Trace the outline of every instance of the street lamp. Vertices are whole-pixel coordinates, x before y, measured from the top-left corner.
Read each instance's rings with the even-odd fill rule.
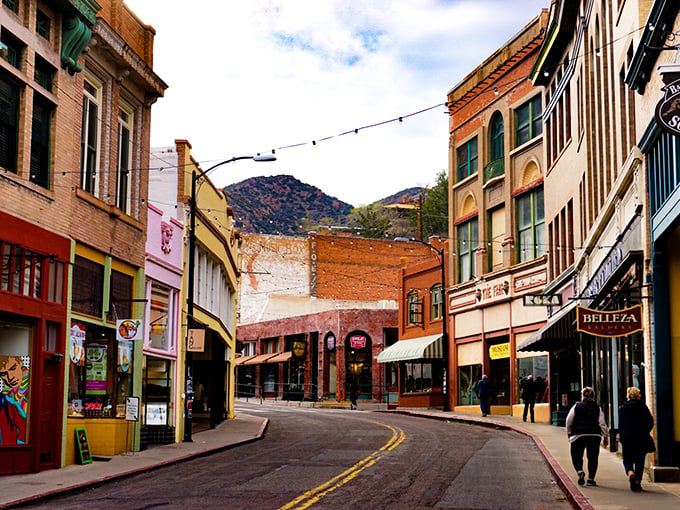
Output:
[[[447,333],[448,310],[446,294],[446,287],[447,289],[445,274],[445,248],[438,248],[427,242],[419,239],[412,238],[411,241],[417,242],[427,246],[437,253],[440,259],[440,266],[442,293],[442,310],[443,314],[442,321],[442,353],[444,360],[443,386],[442,384],[444,398],[443,409],[445,412],[450,410],[448,399],[448,379],[449,349]]]
[[[196,233],[195,232],[197,203],[196,190],[198,180],[211,171],[223,165],[240,160],[251,160],[259,162],[275,161],[276,157],[272,155],[264,155],[258,154],[256,155],[234,157],[216,164],[205,170],[198,172],[194,169],[192,172],[190,204],[189,249],[188,257],[187,313],[188,322],[185,357],[185,394],[184,417],[184,442],[192,442],[192,403],[194,392],[191,372],[192,354],[188,349],[189,335],[188,330],[194,326],[194,285],[195,263]]]

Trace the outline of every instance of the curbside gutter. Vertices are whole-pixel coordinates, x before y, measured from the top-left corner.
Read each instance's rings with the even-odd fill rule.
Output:
[[[496,422],[491,420],[480,420],[473,417],[450,416],[435,414],[423,413],[405,410],[380,411],[387,412],[452,422],[475,425],[502,430],[508,430],[519,433],[531,439],[536,445],[541,453],[556,481],[572,506],[577,510],[596,510],[578,489],[564,471],[560,465],[538,437],[534,434],[528,431],[517,428],[510,424]]]

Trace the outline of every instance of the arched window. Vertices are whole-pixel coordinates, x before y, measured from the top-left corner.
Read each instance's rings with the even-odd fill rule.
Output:
[[[495,112],[492,117],[490,125],[490,162],[492,162],[504,158],[504,125],[502,116],[499,112]]]

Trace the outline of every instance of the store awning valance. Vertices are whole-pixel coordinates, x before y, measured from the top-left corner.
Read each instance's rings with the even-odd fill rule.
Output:
[[[278,353],[274,356],[266,361],[266,363],[278,363],[285,362],[289,361],[292,357],[292,353],[291,351],[287,351],[287,352]]]
[[[382,363],[418,359],[438,359],[442,358],[442,334],[433,335],[398,341],[379,354],[377,359],[378,363]]]
[[[241,356],[234,361],[234,366],[237,366],[245,364],[245,362],[255,357],[256,356]]]
[[[262,364],[266,362],[271,358],[277,355],[277,353],[266,353],[268,354],[263,354],[254,356],[248,360],[243,363],[245,365],[251,365]]]
[[[517,346],[517,351],[556,351],[562,349],[565,343],[573,340],[575,333],[574,325],[575,321],[575,312],[576,302],[573,301],[560,309],[548,320],[546,324]]]

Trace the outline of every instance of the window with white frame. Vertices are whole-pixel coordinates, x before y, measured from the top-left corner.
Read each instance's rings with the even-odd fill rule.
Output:
[[[477,248],[479,243],[478,238],[478,219],[474,218],[457,226],[457,232],[458,237],[457,242],[457,246],[459,265],[459,282],[462,283],[471,280],[476,274],[476,256]]]
[[[443,316],[443,289],[442,285],[438,283],[431,287],[430,292],[431,314],[431,320],[440,320]]]
[[[421,303],[418,298],[418,291],[413,290],[408,293],[407,298],[407,305],[408,309],[407,322],[408,325],[417,325],[422,324],[422,310]]]
[[[116,206],[124,213],[130,214],[131,208],[131,178],[132,142],[133,110],[129,105],[122,103],[119,108],[118,117],[118,154],[116,184]]]
[[[544,214],[543,189],[544,188],[540,187],[523,195],[517,199],[517,214],[518,236],[519,241],[518,246],[518,258],[519,262],[527,261],[542,256],[546,251],[546,236]]]
[[[99,177],[98,173],[99,159],[99,149],[100,127],[99,116],[100,104],[102,96],[102,89],[101,84],[89,76],[85,78],[83,86],[83,99],[81,145],[81,185],[82,189],[96,196],[99,196]]]
[[[207,252],[197,248],[197,269],[195,275],[195,288],[197,292],[195,303],[206,311],[220,318],[228,331],[232,332],[233,326],[232,321],[234,306],[235,292],[229,283],[228,277],[222,265],[217,259]]]

